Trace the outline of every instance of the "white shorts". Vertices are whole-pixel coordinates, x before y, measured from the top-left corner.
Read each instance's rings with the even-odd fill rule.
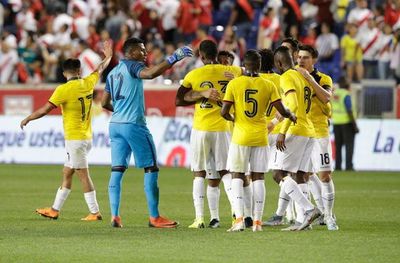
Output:
[[[208,177],[206,178],[212,179],[216,179],[220,178],[218,173],[213,173],[209,171],[220,171],[226,169],[226,163],[230,140],[230,132],[216,132],[200,131],[192,129],[190,141],[191,147],[191,170],[196,172],[199,171],[207,171],[207,175],[217,178],[212,178]]]
[[[313,169],[315,173],[323,171],[333,171],[332,158],[332,151],[331,142],[329,137],[323,137],[325,138],[320,138],[316,139],[316,141],[314,149],[312,155],[312,163]]]
[[[66,154],[67,154],[64,166],[75,169],[88,168],[88,154],[91,149],[92,145],[92,141],[90,140],[66,140],[65,143]]]
[[[233,143],[231,143],[229,149],[228,155],[228,159],[227,163],[228,163],[227,169],[232,172],[243,173],[251,172],[264,173],[268,171],[268,146],[254,147],[256,146],[244,146]]]
[[[287,171],[292,173],[296,173],[299,171],[308,172],[312,172],[311,161],[312,151],[314,147],[315,140],[314,138],[292,135],[288,134],[285,141],[286,148],[283,152],[278,150],[276,151],[275,156],[271,156],[274,160],[271,169],[276,170],[280,170]]]

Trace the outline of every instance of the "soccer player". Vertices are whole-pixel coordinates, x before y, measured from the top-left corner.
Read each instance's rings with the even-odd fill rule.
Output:
[[[320,180],[314,173],[309,178],[311,185],[311,192],[318,207],[323,213],[321,225],[325,220],[328,230],[339,230],[332,213],[335,193],[332,177],[332,152],[329,133],[329,119],[332,113],[330,101],[332,94],[332,89],[333,85],[332,80],[329,76],[317,70],[314,66],[318,58],[318,52],[313,47],[306,45],[299,46],[298,70],[308,82],[315,92],[316,96],[312,97],[311,119],[315,130],[315,136],[317,143],[313,153],[312,163],[315,169],[319,174]]]
[[[275,85],[271,82],[264,79],[259,75],[259,71],[261,64],[261,55],[255,50],[248,50],[244,56],[245,74],[232,80],[228,85],[224,99],[221,114],[225,119],[234,122],[234,129],[228,155],[228,168],[232,174],[232,187],[234,199],[234,209],[236,217],[236,221],[228,231],[229,232],[243,231],[245,226],[243,215],[244,210],[243,197],[243,188],[245,180],[245,173],[249,170],[253,185],[254,210],[253,219],[253,231],[262,231],[262,216],[264,207],[265,195],[264,173],[268,170],[268,143],[267,122],[266,113],[268,105],[271,104],[285,117],[290,118],[291,121],[296,122],[296,117],[282,105],[280,95]],[[232,105],[235,109],[234,116],[229,113]]]
[[[212,40],[205,40],[200,43],[199,50],[200,57],[205,66],[193,70],[186,75],[181,86],[177,92],[176,101],[176,106],[183,106],[195,103],[195,110],[192,130],[191,135],[191,169],[194,175],[193,186],[193,196],[196,218],[189,228],[204,228],[204,198],[205,194],[204,183],[206,175],[210,185],[207,189],[207,196],[215,201],[210,209],[211,219],[208,227],[215,228],[219,226],[219,214],[218,209],[219,191],[218,184],[220,179],[222,180],[226,189],[230,189],[231,179],[231,175],[226,169],[226,161],[230,138],[230,127],[228,122],[220,116],[221,98],[225,92],[229,79],[225,76],[225,72],[228,72],[235,76],[241,75],[242,71],[240,67],[222,65],[217,62],[218,47]],[[210,170],[210,165],[214,162],[215,167],[211,167],[215,169],[219,173],[205,173]],[[232,201],[230,195],[227,191],[228,199]]]
[[[89,173],[88,162],[87,156],[91,148],[92,143],[91,116],[92,118],[91,110],[94,88],[101,74],[111,61],[112,55],[112,46],[110,42],[105,42],[103,52],[105,56],[104,60],[100,63],[95,71],[85,78],[80,78],[81,68],[80,60],[74,59],[67,59],[63,64],[63,75],[67,79],[67,83],[58,86],[53,93],[48,102],[23,120],[20,125],[21,129],[31,121],[41,118],[57,107],[61,105],[63,119],[66,155],[63,173],[63,179],[61,187],[57,191],[56,196],[52,207],[48,208],[37,209],[36,212],[42,216],[53,219],[57,219],[63,205],[71,191],[72,183],[72,177],[75,172],[78,176],[83,187],[84,195],[87,204],[89,208],[90,214],[81,220],[90,221],[102,220],[97,201],[95,189]]]
[[[123,51],[125,59],[120,60],[119,64],[110,72],[107,78],[105,90],[102,100],[103,107],[113,112],[109,126],[109,130],[111,142],[111,159],[112,164],[109,185],[109,198],[112,218],[111,225],[118,228],[122,227],[120,213],[121,183],[124,172],[128,167],[131,155],[133,153],[136,166],[144,169],[144,185],[150,217],[149,220],[149,226],[159,228],[169,228],[178,226],[177,222],[160,216],[158,208],[159,200],[158,175],[159,169],[157,165],[156,152],[152,136],[146,125],[144,100],[143,79],[152,79],[160,75],[166,70],[170,68],[177,62],[187,57],[193,56],[192,50],[186,46],[178,49],[164,61],[157,65],[147,68],[144,63],[147,55],[143,40],[136,38],[131,38],[126,40],[123,46]]]
[[[304,219],[294,230],[302,230],[309,226],[321,213],[318,208],[314,207],[303,193],[299,186],[287,173],[292,173],[296,174],[296,181],[300,184],[305,184],[304,176],[306,172],[310,172],[310,161],[313,144],[314,129],[308,114],[311,107],[312,90],[302,75],[294,69],[294,63],[291,55],[287,47],[282,46],[275,50],[274,57],[274,62],[277,69],[282,73],[280,79],[280,86],[284,92],[284,99],[285,105],[298,116],[296,126],[286,119],[283,122],[277,138],[276,146],[279,151],[276,152],[273,165],[273,175],[274,179],[281,187],[276,214],[267,221],[270,225],[276,224],[273,222],[281,222],[290,198],[296,202],[305,210]]]
[[[220,51],[219,51],[217,56],[217,60],[220,64],[225,65],[232,65],[234,60],[234,56],[231,52],[224,50]]]

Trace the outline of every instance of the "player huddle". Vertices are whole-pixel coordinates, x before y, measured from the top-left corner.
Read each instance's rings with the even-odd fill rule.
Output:
[[[211,219],[208,226],[214,228],[220,227],[219,206],[219,185],[222,181],[231,206],[233,219],[229,232],[243,231],[248,226],[254,231],[262,231],[262,225],[283,225],[285,214],[294,224],[283,230],[302,230],[311,228],[311,223],[317,219],[330,230],[339,230],[332,212],[334,200],[334,187],[332,179],[331,151],[329,137],[330,99],[332,95],[332,79],[313,67],[319,55],[313,47],[299,45],[294,39],[285,39],[280,47],[275,50],[247,50],[244,59],[244,68],[232,66],[232,56],[227,52],[218,52],[216,44],[209,40],[202,41],[199,47],[199,55],[204,65],[187,73],[177,93],[176,106],[195,105],[191,139],[191,169],[194,175],[193,186],[193,199],[195,211],[195,220],[188,228],[204,228],[204,199],[207,195]],[[146,197],[150,216],[148,226],[162,228],[176,227],[179,223],[160,216],[158,209],[159,192],[158,185],[158,169],[154,144],[151,134],[147,128],[144,114],[143,79],[155,78],[184,58],[194,55],[189,47],[182,47],[160,64],[149,68],[144,65],[147,53],[141,39],[131,38],[125,42],[123,50],[125,56],[108,76],[102,102],[104,108],[113,112],[110,124],[111,156],[112,162],[109,190],[109,196],[113,227],[122,227],[119,209],[122,179],[133,153],[136,166],[144,168],[144,181]],[[56,219],[63,204],[71,190],[71,178],[76,170],[84,186],[85,198],[91,213],[82,220],[93,221],[102,219],[97,203],[93,184],[88,173],[87,154],[90,149],[91,132],[90,125],[90,105],[94,86],[93,82],[108,64],[113,52],[106,45],[105,58],[98,70],[87,78],[81,80],[78,67],[63,69],[68,83],[58,87],[46,105],[33,113],[21,122],[21,128],[30,121],[42,117],[57,106],[62,106],[63,113],[67,158],[64,168],[63,184],[59,189],[52,207],[35,210],[42,216]],[[265,199],[265,187],[264,174],[272,169],[273,178],[281,186],[276,213],[268,221],[262,222]],[[75,137],[67,137],[67,129],[81,131],[82,137],[75,131]],[[316,205],[310,202],[310,190]],[[291,209],[294,203],[296,217]],[[209,182],[205,190],[205,178]],[[280,74],[274,73],[274,66]]]

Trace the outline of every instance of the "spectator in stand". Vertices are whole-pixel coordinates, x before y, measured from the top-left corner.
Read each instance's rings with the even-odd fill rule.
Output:
[[[228,22],[227,27],[231,27],[236,26],[236,35],[239,41],[244,46],[246,46],[250,43],[246,43],[250,38],[252,28],[252,22],[254,18],[254,11],[251,5],[249,0],[237,0],[234,5],[231,11],[231,15]],[[243,57],[244,53],[243,55],[240,57]]]
[[[179,9],[180,4],[178,0],[165,0],[160,2],[160,8],[156,11],[158,11],[158,14],[161,19],[161,26],[163,30],[164,34],[164,41],[167,42],[173,42],[176,40],[177,28],[177,20],[176,22],[178,7]]]
[[[28,82],[36,84],[42,82],[43,77],[41,69],[43,62],[43,58],[41,55],[41,51],[35,38],[32,33],[27,36],[25,45],[18,47],[18,53],[21,59],[21,61],[24,65],[29,75]]]
[[[181,40],[185,43],[189,43],[195,39],[196,28],[197,29],[199,25],[199,21],[198,16],[201,11],[195,0],[181,0],[180,3],[177,14],[178,27],[178,31],[180,35]]]
[[[347,27],[348,34],[344,35],[341,40],[340,47],[341,45],[341,67],[345,70],[348,81],[353,82],[354,80],[354,73],[355,73],[357,81],[361,81],[363,74],[362,56],[363,56],[361,47],[360,46],[356,39],[357,31],[357,25],[350,23]]]
[[[385,14],[384,19],[385,23],[386,23],[395,28],[395,24],[400,22],[400,1],[396,0],[387,0],[384,14]]]
[[[127,17],[123,10],[119,10],[116,4],[112,4],[112,1],[107,4],[110,5],[110,6],[108,10],[109,12],[109,16],[105,24],[105,30],[109,32],[108,33],[113,41],[113,42],[117,40],[120,36],[120,29],[122,24],[124,24],[127,19]]]
[[[306,36],[302,37],[300,37],[301,43],[305,45],[309,45],[313,47],[315,47],[316,39],[317,39],[316,24],[312,24],[307,28],[307,32]]]
[[[200,8],[200,12],[198,16],[199,22],[199,26],[205,28],[207,32],[207,34],[210,27],[213,23],[213,19],[212,14],[213,8],[212,1],[210,0],[196,0],[197,2],[198,7]]]
[[[90,74],[96,69],[97,65],[101,63],[102,59],[101,58],[97,53],[92,50],[84,40],[80,40],[79,42],[78,51],[80,54],[78,58],[80,60],[81,64],[81,76],[84,78],[88,76]]]
[[[374,79],[378,78],[378,66],[377,55],[379,47],[379,40],[381,33],[375,25],[375,21],[373,16],[369,16],[367,22],[367,28],[364,28],[362,32],[357,35],[357,39],[359,43],[363,53],[364,78],[369,79]]]
[[[72,31],[77,33],[80,39],[85,40],[87,40],[89,36],[89,29],[90,21],[89,19],[78,6],[74,6],[72,9],[72,16],[73,20],[72,25]]]
[[[386,24],[385,24],[379,39],[378,48],[378,67],[379,79],[385,79],[389,78],[390,74],[390,48],[393,41],[392,27],[390,25]]]
[[[330,11],[332,12],[334,21],[333,25],[333,29],[335,33],[338,37],[342,37],[343,33],[344,33],[344,29],[346,22],[346,12],[349,2],[348,0],[333,0],[330,7]]]
[[[16,50],[17,46],[17,41],[15,36],[11,34],[8,35],[8,36],[4,38],[1,42],[0,59],[0,84],[6,84],[12,82],[12,79],[15,68],[19,60],[18,58],[18,54]]]
[[[123,57],[123,53],[122,49],[124,42],[128,39],[133,35],[129,26],[127,23],[121,25],[120,33],[120,37],[116,42],[114,48],[114,52],[116,56],[118,59],[122,59]]]
[[[208,30],[204,27],[200,26],[196,31],[196,38],[192,41],[191,45],[195,54],[197,54],[200,43],[204,40],[211,40],[217,43],[215,39],[212,36],[208,35]]]
[[[269,7],[264,10],[263,15],[260,20],[258,32],[257,45],[257,49],[269,49],[274,48],[279,40],[280,32],[280,23],[278,18],[274,9]]]
[[[225,50],[230,52],[234,54],[235,56],[235,61],[233,65],[241,66],[240,65],[240,60],[241,58],[244,54],[246,50],[245,42],[240,42],[237,38],[235,32],[232,27],[226,27],[222,38],[218,45],[218,49],[221,50]]]
[[[355,24],[359,31],[357,31],[363,34],[363,30],[368,28],[367,23],[368,25],[368,19],[373,16],[372,10],[368,9],[368,4],[366,0],[355,0],[356,6],[356,7],[352,9],[349,13],[347,20],[348,23],[352,23]]]
[[[319,70],[331,76],[333,75],[335,65],[334,64],[335,53],[339,48],[339,42],[338,38],[335,34],[331,33],[330,25],[325,22],[321,24],[321,34],[317,37],[316,42],[316,48],[319,54],[318,58]]]
[[[307,0],[303,2],[300,7],[302,16],[303,18],[303,25],[305,28],[309,28],[311,25],[316,23],[316,17],[318,12],[318,8],[317,6],[313,4],[314,0]]]
[[[399,86],[400,82],[400,27],[396,27],[395,30],[393,41],[391,49],[391,57],[390,68],[393,72],[393,74],[396,80],[396,82]]]
[[[290,32],[292,25],[297,25],[297,26],[301,25],[302,20],[302,16],[300,8],[298,2],[295,0],[283,0],[282,15],[283,13],[283,22],[282,29],[285,37],[286,37],[290,36]]]
[[[97,32],[96,25],[92,24],[90,24],[88,28],[89,35],[86,41],[91,49],[96,49],[97,42],[98,44],[100,40],[100,37],[98,33]]]

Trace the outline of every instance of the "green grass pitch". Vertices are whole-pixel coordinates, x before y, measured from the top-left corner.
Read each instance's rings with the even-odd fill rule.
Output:
[[[78,178],[74,178],[73,189],[58,220],[50,220],[39,216],[33,212],[37,208],[51,205],[57,188],[61,181],[61,166],[7,165],[3,163],[0,167],[0,262],[220,262],[400,262],[400,174],[387,172],[335,172],[336,196],[335,212],[341,230],[329,233],[324,227],[314,227],[313,231],[293,232],[282,232],[277,228],[264,228],[263,232],[254,233],[249,230],[239,233],[227,233],[230,223],[228,203],[224,192],[221,188],[220,210],[222,226],[218,229],[187,229],[194,217],[194,211],[192,203],[192,176],[188,169],[162,168],[160,174],[160,210],[162,214],[181,222],[177,229],[152,229],[147,226],[147,211],[143,189],[143,177],[142,170],[130,168],[124,178],[121,211],[124,228],[114,229],[110,227],[110,219],[107,190],[109,173],[109,167],[92,166],[91,170],[104,220],[99,222],[81,222],[80,218],[88,214]],[[268,173],[266,180],[267,196],[264,218],[270,216],[276,208],[278,188]],[[204,208],[208,216],[207,202]]]

